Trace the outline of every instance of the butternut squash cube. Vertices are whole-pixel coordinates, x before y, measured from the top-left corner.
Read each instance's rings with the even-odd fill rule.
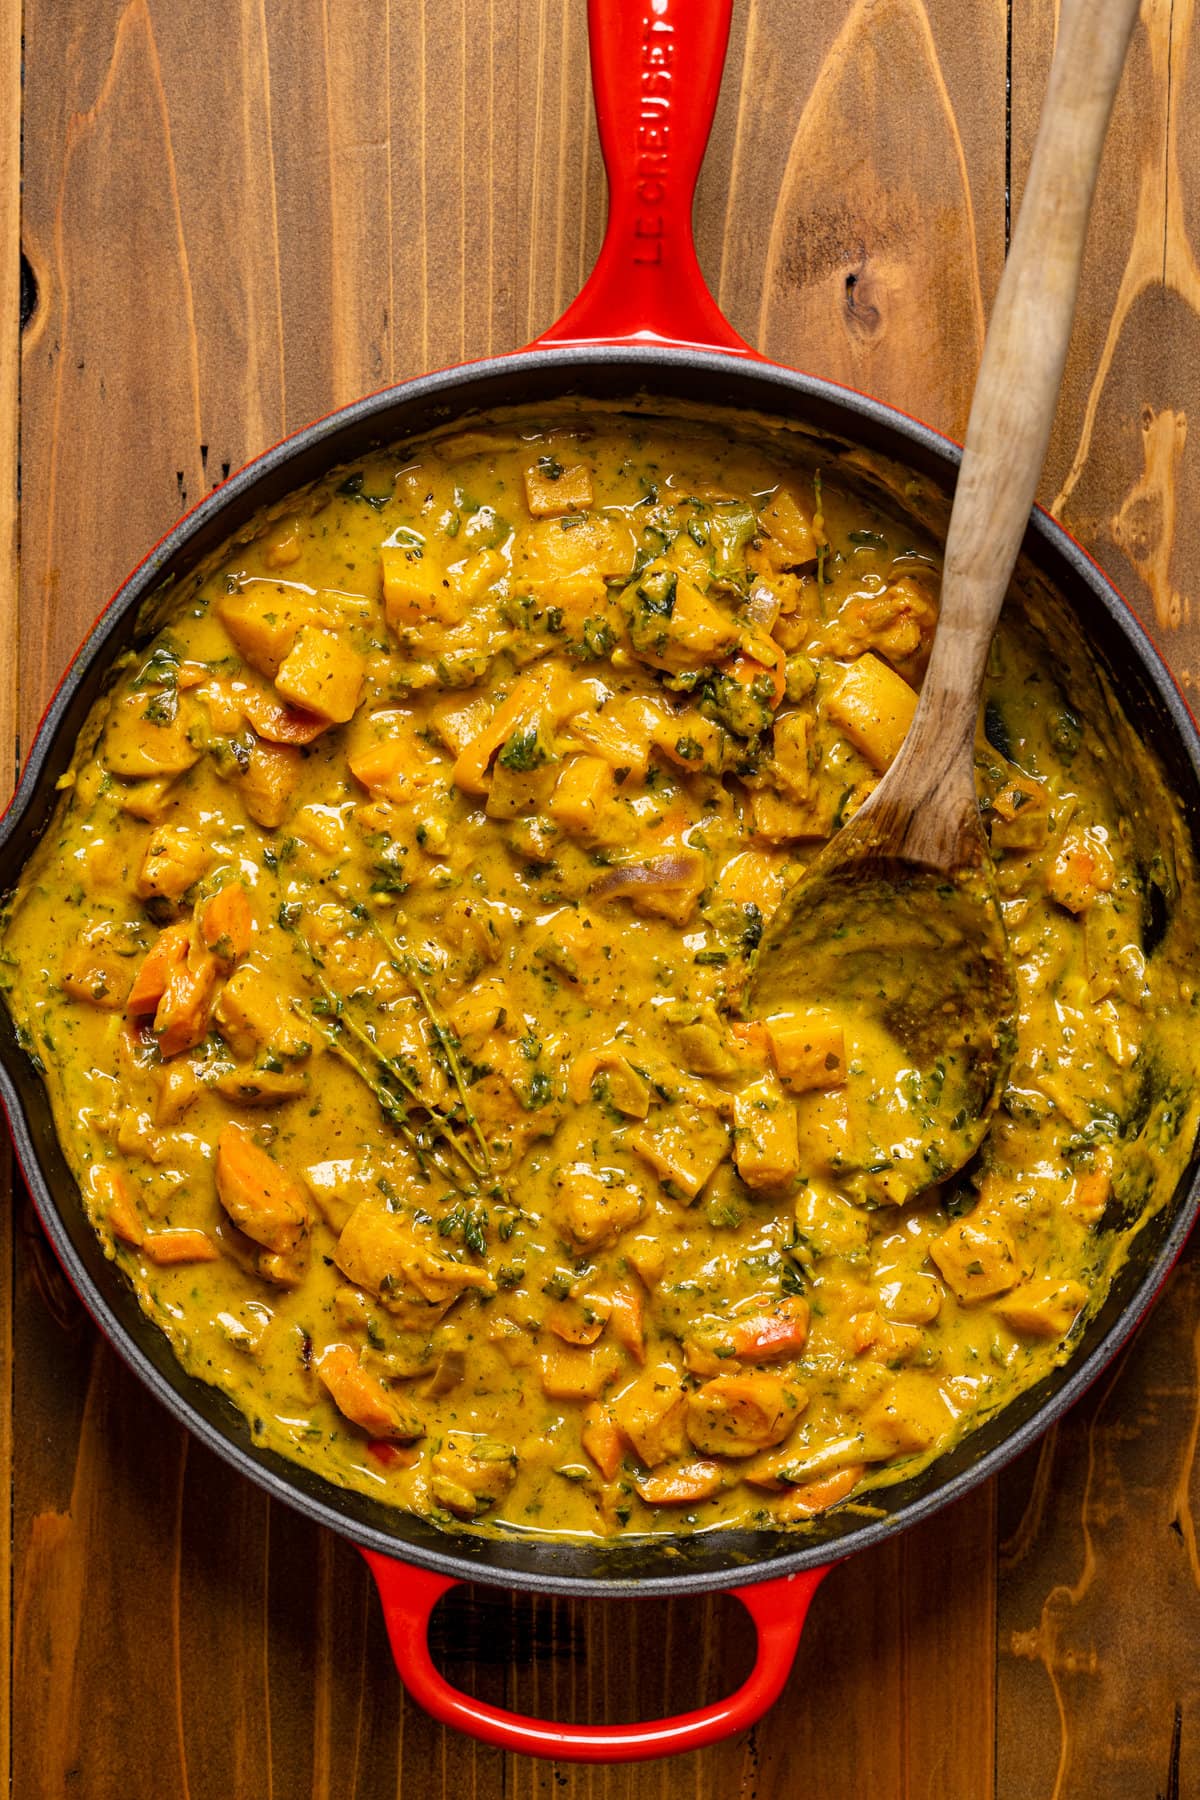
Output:
[[[587,510],[593,503],[593,485],[591,472],[586,464],[579,463],[564,467],[554,456],[543,456],[524,470],[524,482],[528,509],[535,518],[546,518]]]
[[[821,1017],[798,1014],[780,1014],[766,1021],[766,1030],[779,1080],[794,1093],[843,1087],[847,1078],[844,1030]]]
[[[275,829],[282,823],[292,796],[299,782],[303,766],[302,753],[294,747],[259,741],[251,749],[247,768],[238,779],[238,790],[247,813],[254,822],[269,830]]]
[[[629,1144],[650,1166],[673,1196],[687,1203],[695,1199],[729,1151],[729,1135],[725,1123],[692,1108],[678,1107],[631,1133]]]
[[[274,677],[290,650],[300,626],[313,620],[313,603],[273,584],[256,583],[249,588],[221,597],[214,609],[243,659],[268,678]]]
[[[547,813],[569,832],[585,836],[594,830],[602,808],[614,793],[614,778],[612,766],[600,756],[583,755],[569,758],[562,767],[546,807]]]
[[[410,628],[430,621],[444,625],[456,625],[465,616],[467,601],[445,572],[417,547],[385,545],[381,552],[385,615],[389,626],[397,635]]]
[[[775,1192],[791,1183],[801,1173],[795,1108],[775,1080],[768,1077],[751,1084],[734,1097],[735,1128],[734,1159],[743,1181],[751,1188]]]
[[[164,898],[177,902],[206,869],[213,856],[210,848],[196,831],[184,825],[166,824],[155,828],[151,835],[137,883],[136,890],[140,899]]]
[[[927,1448],[945,1434],[954,1423],[952,1411],[929,1376],[915,1372],[899,1376],[862,1414],[862,1424],[868,1450],[878,1457],[899,1453],[916,1453]]]
[[[1015,1247],[1007,1230],[999,1220],[978,1215],[977,1211],[954,1222],[930,1243],[929,1254],[947,1283],[961,1302],[971,1302],[987,1299],[1007,1292],[1016,1286],[1019,1276]]]
[[[825,708],[827,716],[878,772],[886,771],[898,753],[915,713],[918,697],[914,689],[886,663],[869,651],[847,669],[837,690],[829,696]]]
[[[1077,1280],[1058,1278],[1040,1278],[1023,1283],[995,1304],[994,1309],[998,1316],[1016,1332],[1026,1335],[1044,1337],[1060,1337],[1068,1331],[1087,1301],[1087,1291]]]
[[[276,688],[285,699],[333,724],[345,723],[354,716],[365,672],[364,659],[338,633],[307,624],[301,628],[275,679]]]
[[[776,720],[773,732],[773,761],[776,775],[780,784],[793,799],[804,801],[812,791],[812,777],[809,762],[809,749],[812,721],[810,715],[796,710]]]
[[[101,756],[111,774],[123,779],[168,778],[187,772],[199,759],[200,751],[192,742],[189,732],[194,720],[192,706],[180,701],[173,717],[157,718],[153,710],[149,711],[146,691],[134,691],[116,708],[102,740]]]
[[[570,1239],[582,1248],[591,1249],[613,1241],[625,1230],[638,1222],[643,1210],[642,1194],[635,1186],[601,1176],[585,1165],[575,1164],[559,1172],[555,1198],[555,1216]]]
[[[780,487],[760,515],[761,525],[784,556],[782,567],[796,567],[816,560],[818,548],[810,514],[802,508],[796,497],[788,488]]]
[[[606,1346],[583,1347],[560,1344],[544,1353],[542,1359],[542,1388],[547,1397],[572,1401],[595,1400],[614,1379],[622,1362],[620,1352]]]

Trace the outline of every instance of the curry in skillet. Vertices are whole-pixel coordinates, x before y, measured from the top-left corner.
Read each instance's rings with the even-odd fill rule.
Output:
[[[748,1020],[738,1006],[745,969],[786,883],[870,792],[902,743],[936,623],[938,571],[930,546],[787,441],[637,416],[544,416],[432,440],[339,473],[270,518],[164,599],[158,634],[124,663],[85,731],[56,817],[8,903],[2,963],[7,1002],[40,1069],[92,1224],[189,1370],[231,1395],[261,1442],[339,1482],[449,1524],[586,1535],[804,1521],[915,1469],[1061,1361],[1145,1218],[1169,1198],[1195,1137],[1194,884],[1170,797],[1091,671],[1082,686],[1018,615],[1000,630],[978,749],[978,784],[1022,987],[1018,1053],[983,1152],[961,1177],[899,1205],[874,1123],[884,1082],[922,1099],[898,1043],[867,1040],[828,1004]]]

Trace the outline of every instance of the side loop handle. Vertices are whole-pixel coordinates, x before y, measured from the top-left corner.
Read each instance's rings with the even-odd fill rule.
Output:
[[[589,36],[595,106],[610,195],[609,215],[602,249],[587,283],[562,318],[529,346],[645,344],[712,349],[758,359],[758,355],[727,322],[707,287],[697,261],[691,224],[695,187],[713,121],[728,40],[732,0],[589,0]]]
[[[378,1586],[395,1663],[404,1685],[422,1708],[434,1718],[501,1749],[538,1757],[599,1763],[645,1760],[699,1749],[752,1726],[777,1699],[790,1672],[811,1599],[832,1564],[784,1578],[729,1590],[753,1616],[757,1635],[756,1663],[746,1681],[730,1696],[712,1705],[666,1719],[638,1724],[594,1726],[536,1720],[474,1699],[452,1686],[435,1668],[428,1645],[429,1620],[436,1604],[457,1582],[366,1549],[362,1553]]]

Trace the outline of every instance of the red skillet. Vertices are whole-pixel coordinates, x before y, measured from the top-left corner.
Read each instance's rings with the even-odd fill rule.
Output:
[[[1172,1200],[1146,1228],[1102,1309],[1085,1329],[1073,1359],[921,1474],[876,1494],[880,1517],[833,1513],[804,1536],[777,1531],[743,1531],[596,1545],[445,1535],[428,1523],[335,1487],[253,1443],[245,1420],[224,1396],[184,1373],[91,1233],[55,1133],[45,1092],[5,1013],[0,1013],[0,1090],[34,1203],[67,1273],[107,1337],[170,1411],[231,1464],[281,1500],[359,1544],[379,1585],[398,1669],[413,1695],[435,1717],[509,1750],[589,1761],[631,1760],[696,1749],[751,1725],[781,1692],[813,1592],[833,1562],[923,1518],[997,1472],[1063,1412],[1130,1335],[1169,1272],[1198,1210],[1195,1163]],[[690,219],[694,189],[716,102],[733,0],[589,0],[596,110],[613,195],[607,234],[594,274],[562,320],[522,353],[413,380],[329,416],[251,463],[177,525],[121,588],[81,649],[47,711],[13,803],[0,826],[0,870],[10,886],[46,826],[79,729],[120,651],[147,638],[143,603],[269,505],[336,465],[472,412],[563,396],[700,402],[709,410],[775,415],[803,427],[833,463],[849,449],[871,453],[893,510],[898,502],[888,469],[917,473],[935,515],[953,488],[958,452],[944,437],[871,399],[765,362],[726,323],[705,286],[695,258]],[[426,1643],[429,1617],[441,1594],[462,1579],[589,1596],[733,1591],[751,1613],[759,1635],[755,1667],[745,1684],[720,1704],[656,1723],[594,1727],[537,1722],[478,1702],[455,1690],[435,1669]],[[1026,538],[1020,585],[1056,596],[1063,627],[1086,639],[1092,658],[1113,675],[1134,728],[1168,773],[1200,851],[1200,737],[1165,665],[1105,576],[1046,514],[1035,513]],[[1149,889],[1148,944],[1161,932],[1167,896]]]

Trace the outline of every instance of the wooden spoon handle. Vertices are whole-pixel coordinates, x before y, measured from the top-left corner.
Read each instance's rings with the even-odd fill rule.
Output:
[[[947,539],[941,612],[921,703],[901,756],[911,781],[923,770],[926,793],[937,785],[933,765],[940,765],[943,780],[960,758],[969,764],[987,653],[1033,504],[1055,412],[1080,278],[1088,218],[1109,117],[1140,0],[1063,0],[1058,41],[1025,193],[987,334]]]

